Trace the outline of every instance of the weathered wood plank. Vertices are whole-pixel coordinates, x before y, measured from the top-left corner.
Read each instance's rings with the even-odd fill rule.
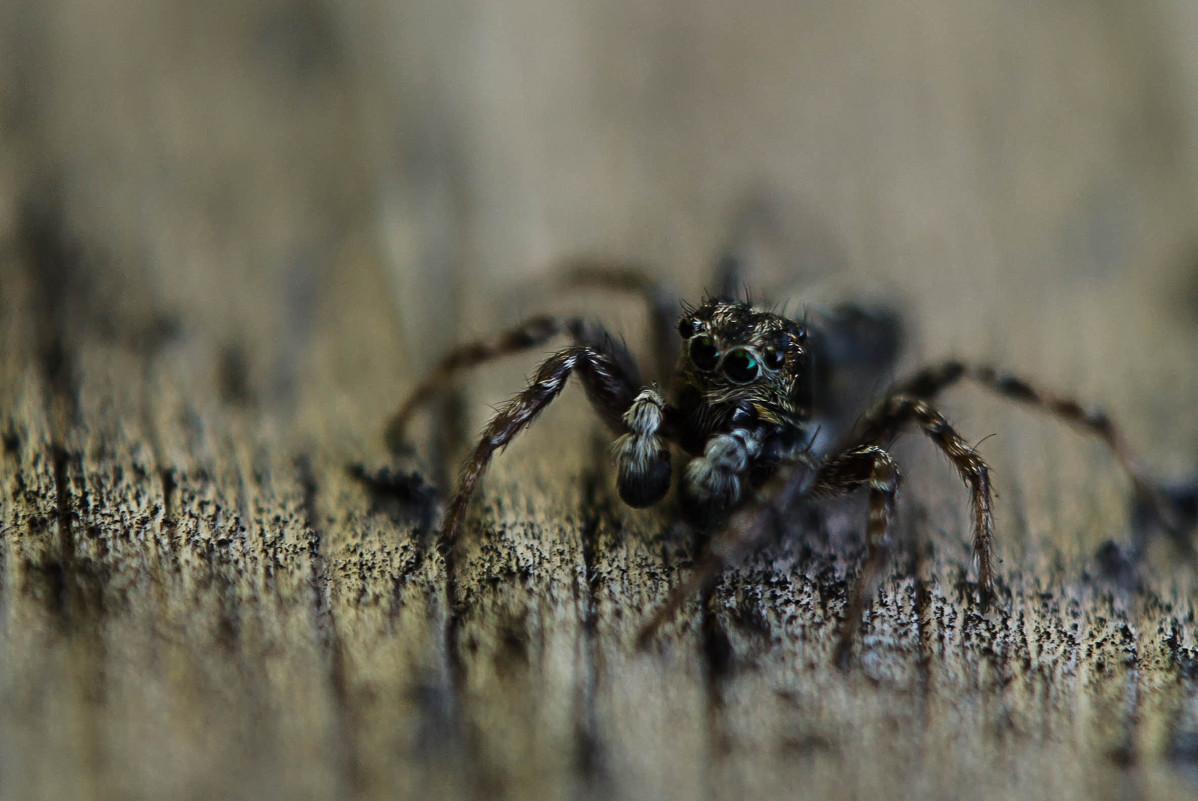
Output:
[[[357,798],[1192,797],[1198,780],[1198,681],[1194,567],[1159,543],[1130,576],[1127,482],[1100,446],[970,388],[952,392],[944,408],[996,467],[1001,599],[987,612],[970,600],[966,497],[949,467],[915,436],[896,450],[905,478],[898,550],[845,673],[832,665],[833,638],[862,555],[860,502],[834,503],[724,577],[709,599],[694,598],[644,653],[632,647],[637,627],[689,571],[698,544],[664,509],[638,513],[613,498],[607,436],[573,388],[497,460],[469,517],[462,558],[450,565],[429,546],[422,505],[361,477],[418,475],[442,486],[493,405],[519,389],[541,350],[461,380],[457,401],[418,423],[411,453],[392,462],[379,435],[387,412],[442,349],[547,308],[595,313],[647,355],[640,305],[608,294],[543,291],[546,265],[577,252],[636,258],[694,298],[745,194],[777,195],[778,219],[742,241],[763,286],[794,288],[793,309],[816,297],[811,282],[882,293],[908,317],[911,366],[952,353],[1001,363],[1053,387],[1103,402],[1160,476],[1192,470],[1198,450],[1198,322],[1192,309],[1196,131],[1191,10],[1164,0],[1140,6],[941,4],[553,4],[241,2],[207,5],[62,0],[0,8],[0,140],[0,798]]]

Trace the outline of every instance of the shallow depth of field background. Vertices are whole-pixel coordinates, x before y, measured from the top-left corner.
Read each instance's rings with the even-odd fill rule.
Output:
[[[407,341],[402,369],[424,367],[445,345],[528,311],[502,292],[572,254],[609,254],[642,260],[689,297],[698,293],[745,197],[768,195],[781,207],[788,274],[840,279],[848,287],[881,281],[910,305],[929,349],[950,338],[961,351],[1000,358],[1042,343],[1034,328],[1047,309],[1068,314],[1076,295],[1113,289],[1130,302],[1167,300],[1187,291],[1193,253],[1198,62],[1190,45],[1198,15],[1184,2],[999,4],[993,3],[675,3],[268,2],[193,4],[123,0],[99,6],[86,2],[8,3],[0,15],[6,221],[34,186],[52,183],[97,238],[122,251],[121,270],[149,272],[155,292],[183,307],[199,276],[188,263],[217,261],[224,272],[227,306],[202,316],[229,325],[276,325],[316,307],[295,296],[321,295],[350,272],[383,271]],[[278,287],[274,307],[241,308],[239,286]],[[1112,319],[1080,321],[1079,336],[1135,337]],[[968,308],[971,325],[946,327],[934,312],[943,304]]]

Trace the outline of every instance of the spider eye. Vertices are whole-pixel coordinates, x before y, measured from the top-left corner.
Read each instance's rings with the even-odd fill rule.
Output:
[[[730,352],[725,358],[723,368],[724,375],[733,382],[739,384],[749,383],[756,379],[760,370],[759,362],[747,349],[739,348]]]
[[[785,350],[770,345],[763,353],[763,360],[766,367],[772,370],[777,370],[783,366],[785,359]]]
[[[719,352],[713,339],[705,334],[697,336],[690,340],[689,353],[691,361],[699,370],[708,371],[714,369],[719,359]]]
[[[698,321],[693,319],[685,317],[679,320],[678,327],[678,332],[683,339],[689,339],[699,332],[701,325]]]

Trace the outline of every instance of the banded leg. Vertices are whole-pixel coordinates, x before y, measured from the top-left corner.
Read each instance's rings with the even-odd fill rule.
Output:
[[[559,334],[569,333],[577,345],[590,347],[607,355],[629,379],[632,386],[640,383],[635,364],[623,346],[614,341],[601,326],[580,317],[566,317],[541,315],[530,318],[514,328],[502,333],[492,341],[478,341],[455,348],[415,387],[390,418],[386,428],[386,441],[393,446],[402,441],[404,429],[417,409],[445,387],[458,372],[496,359],[541,345]]]
[[[621,366],[607,354],[585,346],[574,346],[553,355],[541,365],[530,385],[500,410],[488,424],[479,443],[462,468],[457,488],[447,510],[441,536],[444,547],[453,548],[469,500],[495,452],[503,448],[541,412],[561,391],[570,375],[577,370],[592,404],[610,426],[618,429],[623,414],[632,402],[635,384]]]
[[[693,523],[706,527],[721,520],[725,512],[739,502],[747,487],[749,470],[755,457],[761,452],[761,441],[749,429],[735,429],[729,432],[715,435],[707,440],[703,454],[689,461],[681,485],[681,505],[683,513]]]
[[[866,446],[845,452],[831,458],[820,471],[812,495],[825,497],[846,494],[865,486],[870,489],[868,521],[866,533],[867,554],[865,563],[849,604],[835,651],[837,662],[843,666],[847,662],[855,634],[859,630],[867,603],[872,597],[890,557],[892,528],[900,476],[896,463],[884,449],[876,446]]]
[[[633,263],[595,259],[574,259],[563,266],[563,281],[568,286],[579,286],[628,292],[641,296],[648,305],[650,318],[650,331],[653,350],[653,379],[664,382],[671,376],[678,356],[678,336],[676,330],[679,304],[675,295],[666,285],[651,278],[648,268]]]
[[[637,636],[637,647],[644,648],[662,625],[674,616],[689,597],[711,587],[721,572],[764,545],[780,528],[782,522],[794,514],[798,504],[809,496],[817,478],[817,467],[806,454],[800,454],[796,460],[781,465],[772,477],[761,487],[753,501],[744,505],[733,513],[725,529],[713,537],[703,558],[696,564],[688,578],[672,590],[666,600],[643,625]]]
[[[669,446],[663,431],[668,406],[657,388],[645,388],[637,396],[622,418],[627,432],[617,439],[612,449],[617,465],[617,481],[620,497],[630,506],[637,508],[647,507],[661,500],[669,489],[671,470]]]
[[[870,508],[867,529],[867,558],[841,629],[835,654],[842,665],[850,652],[854,634],[860,626],[865,606],[872,594],[889,558],[890,538],[900,476],[897,466],[887,452],[880,447],[864,446],[842,453],[818,469],[805,455],[793,462],[783,465],[761,489],[754,500],[734,513],[726,529],[713,539],[707,553],[684,582],[675,588],[638,632],[637,643],[642,649],[662,626],[676,614],[688,597],[710,588],[721,572],[764,545],[784,521],[793,516],[799,503],[811,496],[829,496],[845,494],[868,484],[870,491]]]
[[[941,392],[962,380],[970,380],[999,395],[1055,416],[1086,433],[1095,436],[1105,444],[1131,480],[1137,497],[1173,533],[1178,533],[1181,525],[1176,509],[1147,475],[1119,430],[1104,411],[1096,408],[1086,409],[1078,402],[1041,389],[1021,378],[988,366],[969,365],[958,360],[949,360],[919,371],[893,388],[891,394],[931,400]]]
[[[989,468],[982,458],[952,427],[939,411],[920,398],[904,395],[891,395],[866,416],[858,428],[859,436],[855,438],[854,447],[873,445],[885,447],[897,437],[908,422],[915,422],[948,458],[970,489],[974,532],[973,551],[978,573],[979,591],[984,602],[992,595],[992,547],[993,531],[992,498]]]

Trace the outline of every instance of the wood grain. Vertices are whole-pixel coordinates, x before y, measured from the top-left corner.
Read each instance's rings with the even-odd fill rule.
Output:
[[[632,646],[639,625],[689,573],[698,545],[666,509],[636,512],[616,500],[602,426],[572,388],[496,460],[466,524],[464,552],[448,575],[420,501],[361,479],[374,474],[442,491],[492,406],[519,390],[544,350],[476,371],[415,427],[411,452],[393,460],[381,439],[387,413],[442,351],[536,311],[581,310],[605,319],[646,360],[652,349],[641,305],[611,292],[552,289],[554,265],[576,254],[638,260],[686,298],[700,295],[719,247],[733,239],[755,266],[756,284],[801,305],[824,295],[874,294],[901,308],[909,328],[907,369],[950,354],[1001,364],[1109,410],[1155,475],[1183,478],[1198,464],[1195,232],[1198,17],[1184,4],[784,3],[442,3],[288,0],[203,4],[59,0],[0,8],[0,203],[0,798],[1187,798],[1198,792],[1198,653],[1194,563],[1161,541],[1133,561],[1128,482],[1098,443],[971,388],[952,392],[944,410],[996,467],[1000,601],[982,611],[970,593],[967,495],[949,467],[915,436],[896,450],[904,475],[898,550],[846,672],[832,662],[836,626],[863,557],[861,500],[822,506],[687,607],[643,653]],[[759,197],[771,214],[737,218]]]

